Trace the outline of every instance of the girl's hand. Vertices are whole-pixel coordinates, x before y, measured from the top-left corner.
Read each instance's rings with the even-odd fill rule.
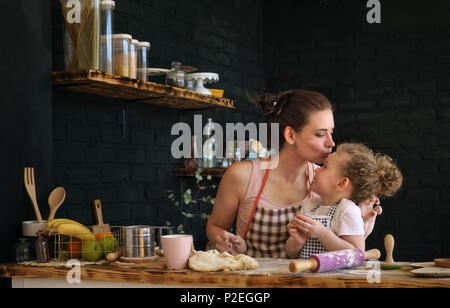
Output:
[[[326,228],[321,222],[302,215],[298,215],[293,219],[292,224],[296,226],[298,230],[302,232],[305,236],[310,237],[318,237],[323,233]]]
[[[374,228],[375,223],[377,216],[382,214],[382,207],[379,205],[380,203],[379,199],[376,196],[372,195],[371,197],[366,200],[363,201],[358,204],[361,210],[362,216],[364,222],[365,238],[367,238],[372,232]],[[377,206],[374,208],[375,203]]]

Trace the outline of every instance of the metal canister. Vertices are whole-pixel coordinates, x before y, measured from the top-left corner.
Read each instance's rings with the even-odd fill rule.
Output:
[[[132,226],[124,227],[124,232],[125,243],[124,256],[130,258],[142,258],[149,257],[153,256],[154,250],[154,228],[149,226],[140,225],[138,226]]]

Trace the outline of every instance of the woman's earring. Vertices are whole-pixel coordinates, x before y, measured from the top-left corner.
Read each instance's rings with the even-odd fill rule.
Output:
[[[290,144],[290,148],[294,149],[295,145],[296,144]]]

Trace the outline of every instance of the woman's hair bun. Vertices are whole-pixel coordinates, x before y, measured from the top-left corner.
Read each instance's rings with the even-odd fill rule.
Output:
[[[279,97],[276,95],[267,93],[259,97],[251,99],[251,102],[257,106],[261,109],[263,114],[268,117],[271,117],[275,115],[277,111],[277,107],[279,107],[278,100]]]

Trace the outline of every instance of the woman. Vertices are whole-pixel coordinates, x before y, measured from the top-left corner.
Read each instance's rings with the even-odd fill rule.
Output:
[[[265,95],[256,101],[271,123],[279,123],[280,139],[279,155],[269,163],[277,161],[272,168],[261,169],[261,160],[248,160],[233,164],[225,173],[220,184],[212,214],[207,224],[207,237],[217,250],[232,253],[245,253],[254,257],[286,258],[285,243],[288,237],[287,226],[290,221],[300,209],[303,201],[313,196],[309,189],[314,175],[314,169],[326,159],[335,145],[332,137],[334,126],[332,107],[328,99],[319,93],[302,90],[290,90],[277,96]],[[377,214],[381,214],[381,207],[372,208],[374,203],[379,203],[377,198],[373,197],[360,204],[365,222],[366,237],[372,232]],[[237,235],[230,233],[235,217]]]

